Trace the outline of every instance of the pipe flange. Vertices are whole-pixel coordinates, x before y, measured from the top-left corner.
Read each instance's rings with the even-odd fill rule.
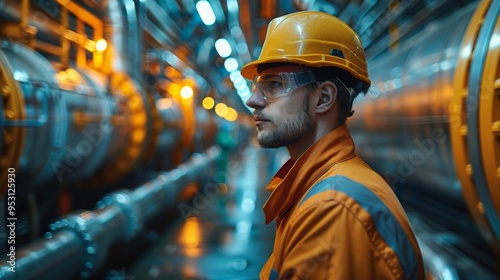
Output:
[[[495,92],[498,87],[496,83],[498,75],[498,49],[489,44],[494,40],[500,7],[499,1],[485,0],[480,2],[475,11],[463,39],[453,79],[454,92],[450,106],[450,134],[455,166],[463,195],[469,211],[483,237],[493,250],[497,257],[500,256],[500,225],[499,221],[500,211],[498,196],[498,180],[494,146],[497,141],[496,135],[494,107],[497,99]]]
[[[25,141],[26,132],[24,127],[20,126],[6,126],[4,122],[14,120],[25,119],[25,112],[26,106],[22,90],[18,82],[14,79],[13,71],[10,67],[7,57],[8,53],[4,52],[3,49],[11,49],[17,46],[7,41],[0,40],[0,129],[2,133],[0,135],[0,149],[2,152],[0,155],[0,178],[1,182],[7,182],[7,175],[9,168],[18,168]],[[7,190],[7,184],[0,184],[0,196],[4,195]]]
[[[79,215],[73,214],[75,215],[69,215],[64,218],[53,223],[49,227],[50,231],[45,234],[46,239],[51,239],[54,233],[60,230],[69,230],[77,234],[77,235],[82,241],[84,245],[85,262],[83,270],[79,273],[82,278],[89,278],[95,271],[97,267],[96,263],[97,261],[97,244],[95,241],[92,233],[88,231],[87,224],[87,220],[83,218]],[[90,212],[85,212],[85,215],[94,215]]]
[[[124,237],[124,241],[128,241],[132,239],[143,227],[143,220],[142,213],[135,202],[131,199],[130,195],[130,191],[126,190],[120,190],[122,191],[115,192],[108,195],[103,198],[102,201],[97,203],[97,207],[100,208],[107,206],[114,205],[120,208],[127,217],[127,227],[126,232]]]

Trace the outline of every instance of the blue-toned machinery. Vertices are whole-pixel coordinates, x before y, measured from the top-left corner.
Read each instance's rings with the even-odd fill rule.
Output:
[[[207,50],[222,33],[217,25],[198,34],[197,21],[192,16],[196,1],[183,0],[174,5],[158,0],[20,0],[0,0],[0,232],[1,248],[0,279],[65,279],[93,277],[105,264],[107,255],[113,246],[130,242],[158,215],[186,196],[186,186],[213,187],[213,167],[222,152],[215,142],[219,131],[237,118],[238,126],[247,127],[245,114],[225,118],[202,106],[202,98],[246,111],[230,82],[220,60]],[[463,1],[210,1],[216,5],[226,4],[226,22],[231,28],[232,43],[241,50],[240,56],[247,61],[259,50],[241,48],[242,31],[258,30],[247,38],[257,45],[266,25],[261,21],[292,9],[302,10],[315,8],[334,13],[336,7],[343,7],[339,17],[352,24],[366,45],[372,87],[367,95],[356,100],[354,117],[348,123],[357,145],[357,152],[389,182],[408,211],[423,253],[427,277],[431,279],[495,279],[500,262],[500,0]],[[15,274],[9,272],[10,237],[12,232],[9,222],[15,223]],[[450,9],[458,3],[470,3],[462,8]],[[255,17],[254,4],[260,8],[259,17]],[[238,16],[243,28],[236,28]],[[241,12],[234,8],[237,2],[241,5]]]
[[[373,85],[366,97],[357,99],[355,117],[350,123],[359,154],[380,172],[395,189],[398,196],[405,206],[410,209],[426,264],[426,271],[439,279],[490,279],[494,275],[483,272],[498,269],[500,257],[500,77],[500,1],[482,1],[471,4],[443,20],[433,22],[410,41],[402,42],[399,47],[372,59],[369,64]]]
[[[191,184],[201,188],[214,183],[215,165],[220,153],[215,138],[220,123],[230,121],[201,106],[203,97],[216,98],[208,83],[189,66],[189,61],[177,57],[183,55],[183,49],[172,42],[161,42],[166,36],[161,24],[154,21],[163,11],[141,1],[114,0],[106,1],[0,1],[0,175],[2,260],[7,256],[0,266],[0,279],[58,279],[80,276],[86,278],[94,274],[105,262],[109,248],[115,244],[132,240],[146,224],[179,200],[190,196],[182,191]]]

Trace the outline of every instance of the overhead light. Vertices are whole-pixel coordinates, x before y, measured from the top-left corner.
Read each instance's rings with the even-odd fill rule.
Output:
[[[196,4],[196,8],[204,24],[208,26],[212,25],[215,23],[216,19],[214,12],[209,2],[207,1],[198,1]]]
[[[228,109],[227,105],[223,103],[217,103],[219,104],[215,105],[215,110],[216,114],[220,117],[224,117],[227,113]]]
[[[232,51],[231,47],[229,43],[226,39],[222,38],[219,38],[215,43],[215,47],[218,53],[221,57],[225,58],[231,55]]]
[[[225,69],[230,73],[238,69],[238,63],[236,59],[231,57],[225,60],[224,65]]]
[[[96,51],[99,52],[104,52],[107,48],[107,43],[105,39],[99,39],[98,41],[97,39],[96,46]]]
[[[191,98],[192,97],[194,92],[192,87],[185,85],[187,86],[183,86],[180,92],[181,97],[185,99]]]
[[[247,82],[243,80],[241,80],[239,81],[234,83],[234,87],[237,89],[242,90],[246,87],[247,87]]]
[[[251,90],[247,87],[246,87],[242,89],[237,89],[237,93],[240,97],[244,104],[251,96]],[[248,106],[247,107],[250,109]]]
[[[228,107],[228,109],[224,117],[227,120],[231,122],[235,121],[238,117],[238,114],[236,110],[232,108]]]
[[[228,11],[231,12],[238,12],[239,7],[238,2],[237,0],[228,0],[227,3]]]
[[[156,102],[157,106],[158,109],[165,110],[171,108],[173,106],[173,102],[171,98],[164,98],[160,99]]]
[[[202,102],[202,106],[207,110],[209,110],[213,108],[215,104],[215,102],[213,98],[211,97],[205,97]]]
[[[240,71],[232,71],[234,72],[230,72],[229,77],[232,82],[235,83],[240,80],[244,80],[244,79],[241,75]]]

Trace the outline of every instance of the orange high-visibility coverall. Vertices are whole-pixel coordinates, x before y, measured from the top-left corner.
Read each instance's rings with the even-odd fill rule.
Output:
[[[276,218],[277,228],[273,252],[261,271],[260,279],[338,279],[342,280],[383,279],[424,279],[424,269],[420,250],[408,219],[399,201],[393,191],[385,181],[354,153],[354,145],[347,127],[344,125],[327,134],[304,153],[296,162],[289,160],[276,174],[267,187],[272,193],[264,207],[267,224]]]

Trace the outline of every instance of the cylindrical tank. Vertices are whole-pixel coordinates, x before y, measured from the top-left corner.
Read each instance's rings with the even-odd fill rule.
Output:
[[[48,61],[38,54],[21,45],[0,40],[0,71],[2,75],[2,90],[4,98],[2,110],[0,131],[3,135],[2,160],[2,170],[7,170],[7,167],[17,168],[18,185],[25,185],[28,189],[46,183],[53,177],[53,171],[49,163],[60,162],[64,154],[63,149],[67,139],[61,136],[66,129],[67,124],[66,97],[60,96],[55,78],[55,73]],[[3,182],[6,182],[5,171],[0,171]],[[3,193],[5,185],[3,183],[0,192]]]
[[[500,77],[499,49],[500,27],[499,21],[500,1],[483,1],[470,5],[443,20],[432,23],[411,39],[401,44],[399,49],[388,52],[369,61],[369,70],[373,86],[365,97],[359,97],[354,106],[355,114],[349,123],[357,148],[357,152],[389,182],[404,205],[430,228],[448,230],[447,242],[452,243],[450,236],[460,236],[464,242],[473,244],[467,254],[481,259],[493,267],[498,266],[500,251],[500,172],[500,142],[498,137],[500,114],[500,103],[499,99]],[[434,261],[431,266],[460,266],[452,261],[436,263],[437,253],[424,243],[431,238],[420,238],[424,250]],[[496,265],[491,256],[481,254],[480,243],[475,237],[478,231],[487,245],[486,251],[491,251],[497,257]],[[474,267],[469,267],[469,273],[474,273]]]

